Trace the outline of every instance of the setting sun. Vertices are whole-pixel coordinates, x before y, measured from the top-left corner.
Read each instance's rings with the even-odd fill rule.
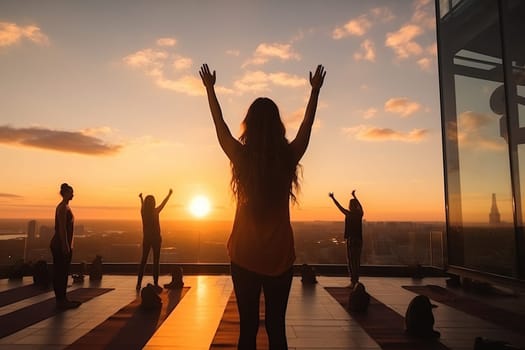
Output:
[[[202,195],[198,195],[200,196],[195,196],[192,200],[190,204],[189,209],[192,215],[196,217],[201,218],[205,216],[209,213],[210,209],[210,202],[208,198]]]

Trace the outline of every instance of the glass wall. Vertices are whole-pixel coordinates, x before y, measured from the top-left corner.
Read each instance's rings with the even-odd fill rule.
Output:
[[[524,113],[525,51],[519,35],[525,28],[521,17],[525,14],[525,2],[517,0],[436,1],[437,11],[440,15],[437,21],[445,178],[448,265],[495,275],[523,279],[523,270],[519,257],[523,255],[522,192],[521,185],[525,170],[521,172],[521,164],[525,164],[525,117]]]
[[[443,244],[444,222],[370,222],[364,221],[363,226],[364,245],[362,255],[362,264],[380,266],[388,265],[422,265],[443,266]],[[161,264],[183,263],[229,264],[226,245],[232,225],[232,221],[209,221],[205,220],[177,221],[163,220],[162,225],[162,235]],[[112,263],[139,263],[142,251],[142,226],[140,221],[112,220],[76,220],[73,262],[90,262],[99,254],[105,262]],[[49,244],[54,231],[54,222],[50,220],[14,220],[0,220],[0,265],[12,265],[18,261],[34,262],[40,260],[52,261]],[[304,221],[292,223],[295,237],[296,263],[346,265],[346,249],[343,237],[344,221]]]

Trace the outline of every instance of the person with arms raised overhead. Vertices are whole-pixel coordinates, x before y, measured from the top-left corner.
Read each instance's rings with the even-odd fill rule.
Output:
[[[352,192],[352,199],[350,200],[348,209],[344,208],[336,199],[333,192],[329,192],[329,196],[333,201],[336,206],[345,216],[345,222],[344,237],[346,241],[348,268],[351,280],[349,287],[353,289],[359,281],[360,271],[360,262],[363,242],[362,233],[362,218],[364,214],[363,209],[355,194],[355,189]]]
[[[256,337],[259,325],[259,301],[262,290],[265,298],[265,324],[271,350],[287,349],[285,325],[285,315],[293,274],[292,270],[295,257],[293,234],[290,220],[289,201],[295,202],[299,186],[299,162],[306,151],[315,117],[319,95],[326,73],[322,65],[318,65],[314,74],[310,73],[311,92],[302,123],[294,140],[290,142],[285,137],[286,131],[277,106],[271,99],[264,97],[257,98],[250,106],[242,123],[242,133],[238,140],[233,137],[224,119],[215,91],[216,73],[210,71],[208,65],[204,63],[199,72],[206,90],[209,104],[219,144],[229,159],[232,173],[231,186],[236,199],[236,211],[232,230],[227,244],[231,265],[231,272],[240,318],[240,331],[238,349],[248,350],[256,348]]]
[[[153,250],[153,276],[154,286],[157,292],[161,292],[162,288],[158,283],[160,271],[160,259],[161,241],[162,243],[159,215],[162,210],[165,206],[173,192],[171,188],[168,194],[157,208],[154,195],[147,195],[144,199],[142,193],[138,194],[141,201],[141,213],[143,228],[143,233],[142,256],[139,268],[136,288],[137,292],[141,289],[144,272],[150,250]]]

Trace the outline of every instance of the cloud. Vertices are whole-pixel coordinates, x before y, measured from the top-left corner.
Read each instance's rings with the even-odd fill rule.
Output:
[[[426,34],[430,31],[432,34],[435,30],[435,21],[433,1],[427,0],[414,0],[412,7],[413,13],[410,21],[404,24],[396,31],[387,33],[385,41],[385,46],[391,48],[394,52],[397,58],[401,60],[415,58],[418,65],[423,71],[431,72],[436,71],[432,68],[435,66],[435,58],[437,55],[437,46],[433,35],[431,43],[422,44],[422,41],[430,39]]]
[[[175,70],[185,70],[190,69],[193,63],[192,59],[190,58],[185,57],[177,55],[176,55],[173,60],[172,64]]]
[[[34,127],[28,128],[14,128],[6,125],[0,127],[0,144],[30,147],[70,153],[76,153],[88,155],[111,155],[116,153],[121,149],[121,145],[106,144],[102,140],[82,131],[76,132],[54,130]]]
[[[427,57],[424,57],[417,60],[417,63],[420,68],[425,71],[431,71],[434,66],[434,61],[431,59]]]
[[[0,22],[0,47],[5,47],[13,45],[19,42],[24,39],[26,39],[38,45],[49,45],[49,38],[42,32],[40,28],[34,25],[20,26],[15,23],[7,22]]]
[[[393,49],[397,56],[399,58],[403,59],[408,57],[421,55],[424,51],[420,44],[417,43],[414,39],[424,33],[420,26],[413,24],[407,24],[403,26],[397,31],[391,33],[387,33],[386,38],[385,45]]]
[[[477,150],[502,151],[507,149],[507,145],[504,138],[498,135],[494,135],[494,129],[499,130],[499,121],[498,117],[471,111],[467,111],[460,114],[458,118],[458,123],[453,125],[449,125],[448,130],[453,132],[452,134],[449,132],[449,136],[456,136],[461,147]]]
[[[170,46],[165,45],[160,47],[146,48],[130,54],[122,58],[122,62],[128,67],[139,70],[153,79],[154,83],[159,87],[192,96],[200,96],[205,94],[201,79],[192,71],[193,59],[179,54],[173,50],[169,50]],[[304,86],[308,81],[304,78],[282,72],[268,73],[259,70],[254,71],[246,71],[242,77],[234,82],[234,90],[221,86],[216,86],[216,92],[224,94],[228,94],[248,92],[257,92],[269,90],[271,85],[277,86],[292,87]],[[257,48],[252,59],[244,64],[262,64],[273,58],[278,58],[282,60],[300,60],[300,55],[294,52],[291,44],[268,44],[262,43]],[[168,37],[157,40],[157,46],[168,41]],[[239,51],[231,50],[227,54],[234,55],[240,55]]]
[[[0,193],[0,198],[13,198],[17,199],[19,198],[23,198],[22,196],[14,194],[6,193]]]
[[[403,117],[408,117],[422,109],[422,106],[418,103],[414,101],[411,101],[407,98],[391,98],[385,102],[384,110],[391,113],[398,114]]]
[[[371,107],[366,110],[362,111],[359,111],[364,119],[371,119],[375,117],[378,111],[376,108]]]
[[[347,23],[342,26],[335,28],[332,33],[332,39],[338,40],[350,36],[362,36],[372,27],[372,22],[368,19],[367,15],[362,15],[357,18],[349,20]]]
[[[374,141],[378,142],[383,141],[397,141],[411,143],[417,143],[427,138],[428,133],[428,129],[414,129],[408,132],[402,132],[387,128],[382,128],[373,126],[361,125],[355,127],[346,128],[342,129],[344,133],[350,136],[354,136],[356,139],[364,141]]]
[[[279,59],[283,61],[296,60],[300,60],[301,56],[293,50],[292,44],[268,43],[259,44],[254,53],[252,58],[243,64],[243,68],[249,65],[261,65],[267,62],[271,59]]]
[[[227,55],[236,57],[240,56],[240,50],[232,49],[228,50],[226,52]]]
[[[110,127],[106,126],[103,127],[91,128],[82,129],[81,132],[82,134],[90,136],[103,135],[107,135],[111,133],[112,131]]]
[[[158,87],[174,91],[192,96],[197,96],[204,95],[204,89],[200,80],[195,74],[189,72],[193,64],[193,60],[189,58],[174,52],[172,48],[176,43],[176,39],[172,38],[162,38],[155,41],[158,47],[154,48],[146,48],[125,56],[122,60],[125,65],[131,68],[139,70],[152,78]]]
[[[373,8],[370,10],[370,14],[374,19],[379,20],[382,22],[387,22],[391,21],[396,18],[395,17],[395,16],[388,7],[376,7],[378,8]]]
[[[167,52],[159,50],[149,48],[147,49],[140,50],[123,58],[124,63],[131,67],[137,68],[141,68],[145,70],[150,70],[154,68],[159,68],[163,67],[164,62],[168,57]]]
[[[181,93],[184,93],[191,96],[198,96],[204,94],[202,82],[198,77],[187,75],[174,80],[172,79],[167,79],[163,77],[159,77],[156,81],[157,86],[166,89]]]
[[[467,111],[460,114],[458,120],[459,118],[459,129],[466,132],[470,133],[477,132],[486,126],[488,126],[492,123],[496,122],[495,118],[482,113],[475,112],[471,111]]]
[[[425,52],[429,55],[433,57],[437,57],[437,44],[438,43],[434,42],[432,44],[426,47]]]
[[[335,28],[332,32],[332,38],[336,40],[342,39],[349,36],[363,36],[371,29],[375,22],[387,22],[393,20],[395,17],[388,7],[377,7],[369,10],[368,14],[363,14],[356,18],[350,20],[343,25]]]
[[[170,47],[175,46],[177,42],[176,39],[167,37],[168,38],[158,38],[156,42],[157,46],[166,47],[164,46]]]
[[[362,42],[360,46],[360,50],[358,52],[354,53],[354,59],[357,61],[365,60],[367,61],[374,62],[376,57],[374,45],[372,41],[368,39],[367,39]]]
[[[307,80],[301,77],[283,72],[272,73],[268,73],[258,70],[260,71],[248,71],[239,79],[234,82],[234,86],[240,93],[245,92],[258,92],[267,91],[270,89],[270,85],[289,87],[299,87],[307,84]]]
[[[283,118],[283,122],[285,125],[287,130],[298,130],[304,118],[305,112],[305,108],[301,108],[288,115],[284,117]],[[322,127],[321,126],[321,120],[318,118],[316,118],[313,125],[313,130],[317,130]]]
[[[414,11],[411,22],[419,24],[426,28],[430,30],[434,29],[436,24],[434,14],[434,2],[429,0],[416,0],[413,5]]]

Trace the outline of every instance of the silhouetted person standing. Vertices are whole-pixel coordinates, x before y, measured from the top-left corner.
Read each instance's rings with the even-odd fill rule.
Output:
[[[231,184],[237,205],[232,231],[228,241],[228,250],[231,263],[231,271],[240,319],[240,334],[238,344],[238,349],[247,350],[256,349],[256,337],[259,325],[259,301],[262,289],[265,299],[265,324],[271,350],[287,349],[285,317],[289,293],[292,281],[295,256],[292,227],[290,223],[289,204],[290,199],[295,202],[299,184],[298,175],[299,161],[307,149],[316,111],[319,93],[325,77],[324,67],[319,64],[314,75],[310,72],[311,93],[303,121],[294,140],[289,143],[285,136],[285,128],[282,122],[277,105],[268,98],[257,98],[251,105],[242,123],[242,133],[238,140],[234,138],[224,120],[214,87],[216,80],[215,70],[212,74],[205,63],[199,72],[207,92],[208,100],[219,143],[231,163],[232,175]]]
[[[344,208],[336,199],[332,192],[328,194],[337,207],[345,216],[345,222],[344,237],[346,241],[348,267],[351,280],[350,288],[353,288],[359,280],[360,272],[360,262],[363,242],[362,233],[362,218],[364,213],[361,205],[355,194],[355,189],[352,193],[353,198],[350,200],[348,209]]]
[[[143,232],[142,255],[138,273],[138,278],[136,287],[137,291],[141,289],[142,281],[146,264],[148,259],[149,251],[153,249],[153,278],[156,289],[160,292],[162,289],[158,283],[160,271],[160,259],[161,241],[162,243],[159,215],[171,196],[173,191],[170,189],[168,194],[157,208],[154,196],[148,194],[144,199],[141,192],[139,195],[141,202],[141,213],[143,228]]]
[[[74,216],[68,202],[73,199],[74,193],[73,188],[65,182],[60,187],[60,194],[63,200],[57,205],[55,213],[55,232],[50,243],[50,247],[53,258],[53,284],[56,300],[57,307],[62,309],[77,308],[82,302],[74,301],[69,301],[66,296],[66,292],[69,272],[72,258],[73,241],[74,221]]]

